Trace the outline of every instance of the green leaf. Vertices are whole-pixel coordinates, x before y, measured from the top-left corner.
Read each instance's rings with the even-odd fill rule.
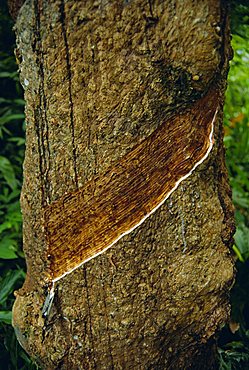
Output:
[[[1,209],[1,204],[2,202],[2,207],[6,208],[6,205],[12,204],[10,203],[17,198],[19,198],[20,194],[20,189],[16,189],[12,191],[11,191],[7,186],[3,188],[3,194],[0,194],[0,207]]]
[[[24,279],[25,274],[24,274],[23,270],[19,269],[21,270],[9,270],[6,274],[0,281],[0,304],[3,305],[4,305],[9,295],[13,293],[13,291],[15,288],[16,282],[21,279]]]
[[[237,245],[233,245],[233,247],[232,247],[235,253],[240,261],[241,262],[245,262],[244,258],[242,256],[240,250],[235,246]]]
[[[0,118],[0,124],[5,124],[11,121],[16,120],[24,119],[25,117],[26,116],[22,113],[17,113],[15,114],[11,114],[5,115],[1,117]]]
[[[5,222],[1,224],[0,225],[0,234],[4,231],[12,228],[12,223],[8,221]]]
[[[22,137],[12,137],[8,139],[9,142],[13,142],[16,143],[17,146],[20,146],[25,144],[25,139]]]
[[[22,217],[20,209],[20,204],[19,199],[18,201],[11,203],[8,207],[5,217],[5,222],[9,222],[11,223],[11,227],[16,231],[21,233],[21,230],[20,230],[22,222]],[[12,231],[13,233],[13,230]]]
[[[0,138],[2,139],[4,137],[4,133],[8,134],[6,135],[11,135],[11,133],[7,128],[3,126],[2,128],[0,125]]]
[[[11,72],[3,71],[4,72],[0,72],[0,78],[12,78],[16,77],[17,73],[15,70],[15,72]]]
[[[15,240],[14,240],[9,236],[5,236],[1,239],[0,240],[0,258],[3,259],[14,259],[18,257],[16,253],[17,248],[17,244]]]
[[[238,189],[234,189],[233,192],[233,200],[234,204],[239,206],[240,207],[245,208],[249,208],[249,200],[247,195],[243,192]]]
[[[10,311],[0,311],[0,322],[3,322],[7,324],[11,325],[12,321],[12,312]]]
[[[4,178],[5,180],[12,190],[16,189],[18,185],[18,181],[16,179],[14,170],[11,163],[10,162],[6,157],[0,156],[0,172]]]
[[[5,103],[5,104],[10,102],[10,100],[8,99],[6,99],[2,97],[0,97],[0,105],[1,103]]]
[[[248,228],[244,225],[245,226],[238,227],[234,236],[234,238],[236,246],[243,257],[245,259],[247,259],[249,256],[249,228]]]
[[[23,106],[25,106],[25,103],[24,99],[14,99],[13,102],[18,105]]]

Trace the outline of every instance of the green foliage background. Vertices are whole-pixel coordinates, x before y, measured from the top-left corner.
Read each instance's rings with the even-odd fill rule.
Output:
[[[235,206],[236,232],[234,238],[235,243],[233,247],[237,260],[237,273],[236,282],[231,294],[232,312],[230,325],[223,329],[219,339],[220,370],[226,370],[249,369],[249,1],[232,1],[231,25],[232,33],[232,44],[234,51],[234,57],[231,62],[228,80],[228,87],[226,95],[226,102],[224,112],[225,134],[226,158],[233,194],[233,202]],[[237,330],[234,334],[232,332],[234,325]]]
[[[10,369],[36,369],[24,351],[20,347],[16,340],[14,332],[11,326],[11,310],[14,300],[14,296],[13,292],[21,286],[25,277],[25,267],[24,256],[22,250],[22,220],[19,200],[22,181],[22,164],[24,156],[24,146],[25,142],[24,135],[25,128],[24,117],[24,107],[23,92],[19,82],[17,68],[13,52],[14,42],[14,35],[12,31],[13,24],[8,13],[6,2],[1,1],[0,14],[0,368],[5,370]]]
[[[22,221],[19,201],[22,179],[22,166],[24,155],[24,134],[25,130],[23,93],[19,82],[16,63],[13,53],[14,43],[14,35],[11,31],[13,24],[8,14],[7,6],[5,1],[0,0],[0,167],[0,369],[38,369],[17,343],[11,324],[11,310],[14,299],[13,292],[21,286],[25,277],[25,264],[22,249]],[[225,126],[225,143],[227,150],[227,162],[233,193],[233,199],[236,209],[235,213],[237,228],[235,236],[234,252],[237,257],[237,280],[232,292],[232,320],[238,330],[233,334],[229,326],[223,329],[219,339],[219,350],[220,370],[249,369],[249,221],[249,103],[249,6],[246,1],[233,1],[232,6],[232,25],[234,58],[231,64],[224,116]]]

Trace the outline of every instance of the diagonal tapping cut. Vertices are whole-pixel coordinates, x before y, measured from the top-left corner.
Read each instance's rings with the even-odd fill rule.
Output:
[[[46,208],[44,216],[49,259],[48,274],[49,279],[54,283],[83,264],[111,247],[120,239],[131,232],[140,225],[154,212],[160,207],[184,179],[190,176],[193,171],[208,157],[213,145],[213,139],[214,123],[218,109],[218,94],[215,89],[211,89],[205,96],[194,103],[192,107],[164,122],[159,128],[101,175],[93,178],[82,188],[67,194]]]

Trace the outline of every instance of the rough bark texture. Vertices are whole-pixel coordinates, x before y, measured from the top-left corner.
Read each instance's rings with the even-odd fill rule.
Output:
[[[156,130],[163,122],[174,114],[190,107],[215,85],[219,90],[217,105],[222,105],[230,52],[226,8],[222,2],[216,0],[128,1],[36,1],[27,0],[20,10],[16,25],[17,46],[23,59],[20,66],[21,80],[25,90],[27,125],[27,141],[22,198],[22,207],[24,223],[24,245],[28,269],[27,279],[15,302],[13,322],[20,344],[46,369],[215,369],[215,333],[226,321],[229,314],[228,294],[233,280],[233,263],[229,251],[233,229],[233,211],[224,160],[222,121],[222,112],[220,108],[215,128],[215,145],[207,160],[175,191],[167,202],[130,234],[124,237],[110,249],[57,282],[55,300],[47,322],[40,316],[46,293],[45,285],[48,248],[44,228],[44,210],[66,194],[81,188],[92,178],[99,176]]]
[[[163,122],[155,132],[144,140],[126,155],[108,168],[107,172],[92,178],[81,188],[76,191],[68,193],[57,201],[46,207],[44,217],[45,230],[48,249],[48,273],[54,281],[58,281],[63,276],[112,246],[120,239],[135,229],[160,207],[182,181],[192,174],[193,170],[208,156],[212,147],[212,133],[216,117],[218,96],[217,90],[212,89],[183,114],[176,115]]]

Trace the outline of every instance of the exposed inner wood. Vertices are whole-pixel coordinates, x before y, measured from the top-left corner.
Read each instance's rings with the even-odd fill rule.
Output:
[[[190,175],[192,170],[205,159],[212,146],[211,134],[218,100],[216,91],[212,89],[202,98],[197,101],[190,109],[169,119],[152,134],[107,171],[104,175],[92,178],[85,187],[65,195],[45,209],[45,224],[48,247],[49,275],[55,281],[105,250],[126,234],[142,223],[171,193],[180,181]]]

